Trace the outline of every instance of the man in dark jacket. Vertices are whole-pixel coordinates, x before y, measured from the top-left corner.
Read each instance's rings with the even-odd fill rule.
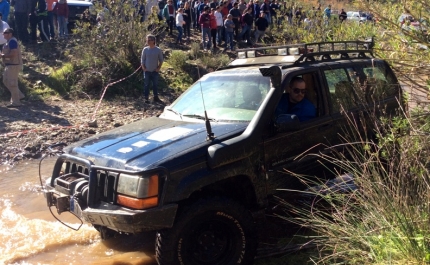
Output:
[[[36,5],[35,10],[38,21],[38,29],[40,33],[40,37],[43,42],[49,42],[50,38],[49,34],[48,21],[48,14],[47,5],[45,0],[36,0]]]
[[[200,26],[201,24],[202,34],[202,41],[205,52],[211,48],[211,18],[209,14],[210,8],[209,6],[205,6],[204,9],[203,13],[200,15],[199,22]],[[207,40],[206,38],[207,36]]]
[[[173,26],[175,23],[175,15],[176,17],[175,11],[175,7],[172,0],[168,0],[163,10],[163,15],[166,20],[167,26],[169,30],[169,34],[172,35],[173,35]]]
[[[239,9],[238,8],[238,2],[234,3],[234,4],[232,9],[230,9],[229,14],[231,14],[233,18],[234,26],[235,24],[234,33],[236,40],[239,40],[239,30],[241,27],[241,23],[240,25],[241,19],[241,14]]]
[[[252,8],[249,8],[249,7],[244,11],[244,15],[242,16],[243,26],[242,30],[239,36],[239,41],[240,41],[244,38],[246,38],[248,46],[252,46],[251,37],[250,39],[252,26],[254,22],[253,12]]]
[[[219,4],[218,0],[212,0],[212,2],[210,2],[210,5],[209,3],[211,10],[212,8],[217,9],[217,8],[219,5]]]
[[[339,19],[341,23],[347,19],[347,13],[343,10],[345,9],[341,9],[341,13],[339,15]]]
[[[254,34],[255,36],[255,42],[259,42],[259,39],[263,37],[267,28],[268,28],[269,24],[266,18],[265,17],[266,14],[265,13],[262,9],[260,12],[260,17],[255,21],[255,25],[256,29]]]
[[[263,0],[265,1],[261,4],[260,9],[260,13],[262,10],[265,14],[265,18],[268,22],[270,24],[272,23],[271,18],[270,5],[269,0]]]
[[[11,0],[11,5],[14,6],[14,13],[16,26],[17,34],[18,39],[22,41],[25,44],[29,42],[29,33],[27,29],[28,28],[29,20],[29,15],[31,11],[32,4],[32,0]]]
[[[255,20],[259,18],[260,16],[260,7],[259,2],[258,0],[254,0],[253,9]]]

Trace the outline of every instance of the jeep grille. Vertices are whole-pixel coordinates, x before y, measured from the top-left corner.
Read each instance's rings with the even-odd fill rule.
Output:
[[[96,197],[98,200],[110,203],[114,203],[115,199],[115,187],[118,174],[119,173],[106,171],[97,170],[97,185],[96,190],[97,194]],[[68,161],[65,161],[63,165],[63,170],[62,174],[79,173],[85,175],[86,179],[89,180],[89,169],[83,165]]]

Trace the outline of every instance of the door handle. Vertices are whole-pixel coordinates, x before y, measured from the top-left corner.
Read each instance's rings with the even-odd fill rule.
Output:
[[[322,125],[318,127],[318,129],[319,131],[328,129],[328,128],[332,126],[332,123],[328,123],[323,125]]]

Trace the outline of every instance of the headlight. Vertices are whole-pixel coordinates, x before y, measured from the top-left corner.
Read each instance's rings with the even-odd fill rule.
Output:
[[[159,176],[155,174],[149,177],[145,177],[125,174],[120,174],[118,182],[117,191],[119,193],[117,196],[117,203],[131,208],[138,209],[144,209],[152,207],[157,206],[158,202],[158,182]]]

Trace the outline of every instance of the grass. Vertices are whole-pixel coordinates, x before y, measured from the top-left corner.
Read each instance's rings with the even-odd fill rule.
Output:
[[[70,85],[72,82],[68,79],[73,76],[74,69],[74,65],[73,64],[69,62],[62,65],[62,67],[56,70],[53,70],[48,78],[46,84],[53,89],[59,94],[63,94],[63,95],[69,92],[70,92]]]
[[[314,239],[320,256],[314,261],[319,264],[426,264],[430,262],[430,221],[429,217],[430,201],[429,142],[428,124],[430,120],[430,116],[416,116],[414,111],[413,116],[380,121],[376,131],[378,138],[377,142],[364,138],[359,142],[346,141],[347,155],[341,154],[334,156],[320,155],[320,161],[330,161],[341,171],[353,174],[354,182],[358,189],[348,193],[312,191],[314,200],[303,201],[302,205],[293,205],[285,201],[279,201],[285,209],[297,213],[295,217],[283,217],[289,221],[312,230],[315,234]],[[308,182],[309,187],[320,185],[327,188],[323,183]],[[354,132],[348,131],[349,137]]]

